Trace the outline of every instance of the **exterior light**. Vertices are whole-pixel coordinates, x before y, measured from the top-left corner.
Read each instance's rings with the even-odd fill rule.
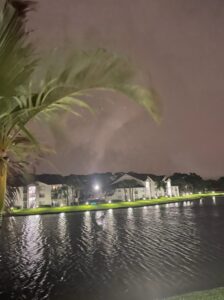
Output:
[[[89,202],[86,202],[86,205],[89,205]]]
[[[131,202],[130,198],[129,200],[128,198],[128,202]]]
[[[215,193],[215,191],[212,191],[212,193]]]
[[[60,204],[60,207],[63,207],[63,204]]]
[[[100,187],[97,183],[95,186],[94,184],[94,189],[95,191],[99,191]]]
[[[111,203],[111,201],[110,199],[108,203]]]

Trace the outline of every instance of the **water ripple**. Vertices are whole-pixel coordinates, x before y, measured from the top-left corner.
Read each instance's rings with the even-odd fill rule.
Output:
[[[206,288],[224,285],[224,237],[222,231],[224,224],[224,202],[217,198],[210,201],[203,200],[192,203],[188,201],[184,203],[124,210],[111,210],[104,212],[90,212],[71,214],[64,214],[45,216],[33,216],[6,219],[0,234],[0,297],[10,299],[42,299],[98,299],[121,300],[140,299],[161,299],[165,296]]]

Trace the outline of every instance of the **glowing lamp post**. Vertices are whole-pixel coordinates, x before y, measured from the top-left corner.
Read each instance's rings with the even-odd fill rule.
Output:
[[[94,191],[99,191],[100,190],[100,186],[97,184],[96,183],[93,187]]]

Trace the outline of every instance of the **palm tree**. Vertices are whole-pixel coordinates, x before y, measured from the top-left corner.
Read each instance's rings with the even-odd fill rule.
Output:
[[[88,52],[76,51],[67,61],[61,62],[55,68],[56,62],[44,72],[40,72],[40,59],[28,41],[28,33],[25,28],[27,12],[32,8],[32,2],[28,0],[3,0],[0,5],[0,117],[0,213],[1,217],[4,207],[4,201],[6,193],[7,179],[9,169],[24,169],[40,151],[40,145],[32,133],[29,124],[33,119],[48,121],[61,110],[78,115],[77,107],[91,109],[83,97],[93,90],[106,90],[120,92],[141,105],[152,115],[154,119],[158,121],[158,110],[155,101],[156,94],[153,89],[146,89],[134,83],[134,70],[127,59],[108,52],[102,49]]]
[[[78,204],[79,204],[80,194],[81,196],[81,191],[84,190],[85,186],[85,182],[83,180],[83,176],[77,175],[69,175],[71,176],[67,176],[65,182],[67,186],[71,189],[72,197],[72,203],[74,203],[74,201]]]

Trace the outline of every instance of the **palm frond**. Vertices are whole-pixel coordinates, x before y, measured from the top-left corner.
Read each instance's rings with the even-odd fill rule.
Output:
[[[4,209],[6,214],[9,214],[11,209],[15,204],[15,203],[19,196],[20,198],[20,191],[18,187],[7,186],[7,188],[5,198],[5,205]]]
[[[94,89],[99,90],[103,89],[122,93],[129,98],[143,106],[158,122],[160,113],[158,103],[158,96],[153,88],[145,88],[135,83],[136,79],[136,72],[130,62],[125,58],[121,56],[107,52],[105,49],[99,49],[96,51],[83,52],[78,51],[66,62],[62,68],[55,66],[49,66],[49,69],[46,75],[45,86],[49,87],[45,93],[41,92],[42,98],[41,102],[51,106],[51,109],[56,102],[59,108],[60,104],[72,106],[72,99],[81,99],[83,104],[83,95],[87,94]]]
[[[0,7],[0,80],[0,97],[6,97],[18,95],[18,87],[22,85],[23,86],[27,84],[34,69],[36,61],[34,58],[34,52],[32,46],[27,41],[27,33],[25,30],[25,24],[24,15],[27,11],[30,3],[30,1],[12,1],[4,0]]]
[[[35,157],[42,156],[40,144],[29,128],[29,123],[34,119],[44,119],[48,121],[60,111],[69,112],[79,117],[79,109],[94,110],[85,100],[89,93],[93,90],[104,90],[121,93],[142,106],[155,120],[159,121],[160,112],[158,102],[158,96],[152,86],[144,87],[139,84],[136,78],[136,71],[130,61],[123,57],[109,52],[104,49],[99,49],[95,51],[76,51],[66,60],[58,59],[47,66],[37,68],[36,55],[27,38],[28,33],[25,28],[27,12],[32,9],[33,1],[27,0],[3,0],[0,4],[0,149],[1,159],[5,162],[9,157],[9,174],[25,173],[27,168]]]
[[[3,112],[0,115],[0,125],[5,128],[5,135],[13,140],[14,136],[22,131],[28,137],[34,142],[35,139],[26,127],[29,122],[35,118],[43,116],[48,119],[51,119],[53,114],[63,110],[78,115],[75,107],[79,107],[91,110],[91,108],[84,100],[84,96],[88,95],[91,90],[105,90],[117,92],[124,94],[130,99],[140,104],[152,115],[155,120],[159,121],[159,111],[156,99],[157,97],[154,90],[144,88],[139,85],[134,84],[135,79],[133,68],[128,60],[117,55],[109,53],[104,50],[97,50],[99,51],[81,52],[76,53],[70,60],[70,66],[61,67],[56,69],[52,75],[48,70],[45,79],[45,83],[41,82],[40,87],[40,91],[36,90],[37,84],[34,91],[31,84],[28,89],[20,87],[21,94],[8,100]]]
[[[30,0],[8,0],[8,1],[14,8],[19,16],[22,17],[23,23],[24,21],[24,17],[26,17],[27,12],[28,12],[34,8],[35,2]]]

